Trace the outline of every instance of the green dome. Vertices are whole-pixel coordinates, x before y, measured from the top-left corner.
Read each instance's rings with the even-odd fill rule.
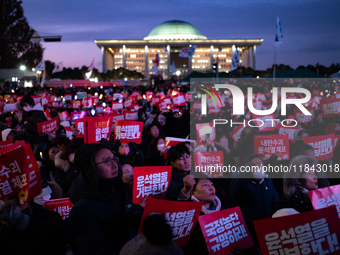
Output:
[[[172,21],[167,21],[159,25],[152,30],[147,37],[144,38],[144,40],[184,40],[207,39],[207,37],[203,36],[199,30],[188,22],[176,20],[170,20]]]

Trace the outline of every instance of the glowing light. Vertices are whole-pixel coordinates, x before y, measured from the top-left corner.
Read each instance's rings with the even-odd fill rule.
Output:
[[[27,70],[26,69],[26,66],[22,65],[21,65],[19,69],[23,71]]]

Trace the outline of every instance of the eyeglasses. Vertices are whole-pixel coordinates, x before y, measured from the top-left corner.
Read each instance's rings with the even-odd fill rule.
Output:
[[[119,158],[118,157],[114,157],[110,159],[107,159],[107,160],[94,164],[96,165],[104,163],[106,163],[107,166],[110,167],[114,164],[115,161],[116,163],[119,162]]]
[[[124,168],[123,173],[128,173],[126,174],[130,173],[133,173],[134,172],[134,168],[130,168],[132,169],[125,169]]]
[[[191,157],[191,155],[186,154],[184,155],[183,155],[177,159],[182,160],[187,159]]]
[[[152,129],[152,131],[159,131],[159,129]]]

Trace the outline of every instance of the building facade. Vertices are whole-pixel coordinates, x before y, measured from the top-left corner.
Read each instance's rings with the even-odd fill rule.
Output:
[[[123,67],[129,70],[135,70],[142,73],[147,80],[153,74],[150,70],[158,52],[160,59],[158,69],[160,74],[166,79],[170,78],[173,74],[170,69],[171,64],[175,66],[177,75],[184,76],[188,74],[192,71],[205,72],[213,72],[213,64],[218,62],[218,68],[219,72],[229,72],[231,68],[233,49],[238,48],[240,59],[239,66],[251,67],[256,70],[256,47],[261,45],[263,39],[209,39],[201,34],[199,30],[189,23],[177,20],[171,20],[163,23],[153,29],[148,36],[141,40],[95,40],[95,42],[102,52],[103,72]],[[183,47],[189,47],[196,46],[195,54],[190,58],[185,58],[178,56]]]

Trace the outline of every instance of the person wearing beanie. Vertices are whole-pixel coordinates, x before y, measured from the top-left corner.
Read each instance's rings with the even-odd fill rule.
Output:
[[[112,152],[109,142],[104,139],[99,143],[85,144],[80,147],[75,154],[74,163],[80,172],[76,179],[72,183],[69,193],[69,197],[73,205],[65,228],[70,240],[71,247],[74,254],[118,254],[123,245],[127,242],[130,230],[130,219],[128,215],[128,211],[132,206],[126,202],[126,186],[122,181],[122,170],[117,158]]]
[[[4,130],[1,133],[2,137],[2,141],[13,141],[16,135],[16,131],[10,128],[8,128]]]
[[[162,214],[151,214],[144,220],[142,230],[143,228],[143,234],[139,235],[131,240],[125,244],[120,253],[120,255],[160,255],[158,254],[167,255],[185,255],[181,249],[172,239],[172,231],[165,218]]]

